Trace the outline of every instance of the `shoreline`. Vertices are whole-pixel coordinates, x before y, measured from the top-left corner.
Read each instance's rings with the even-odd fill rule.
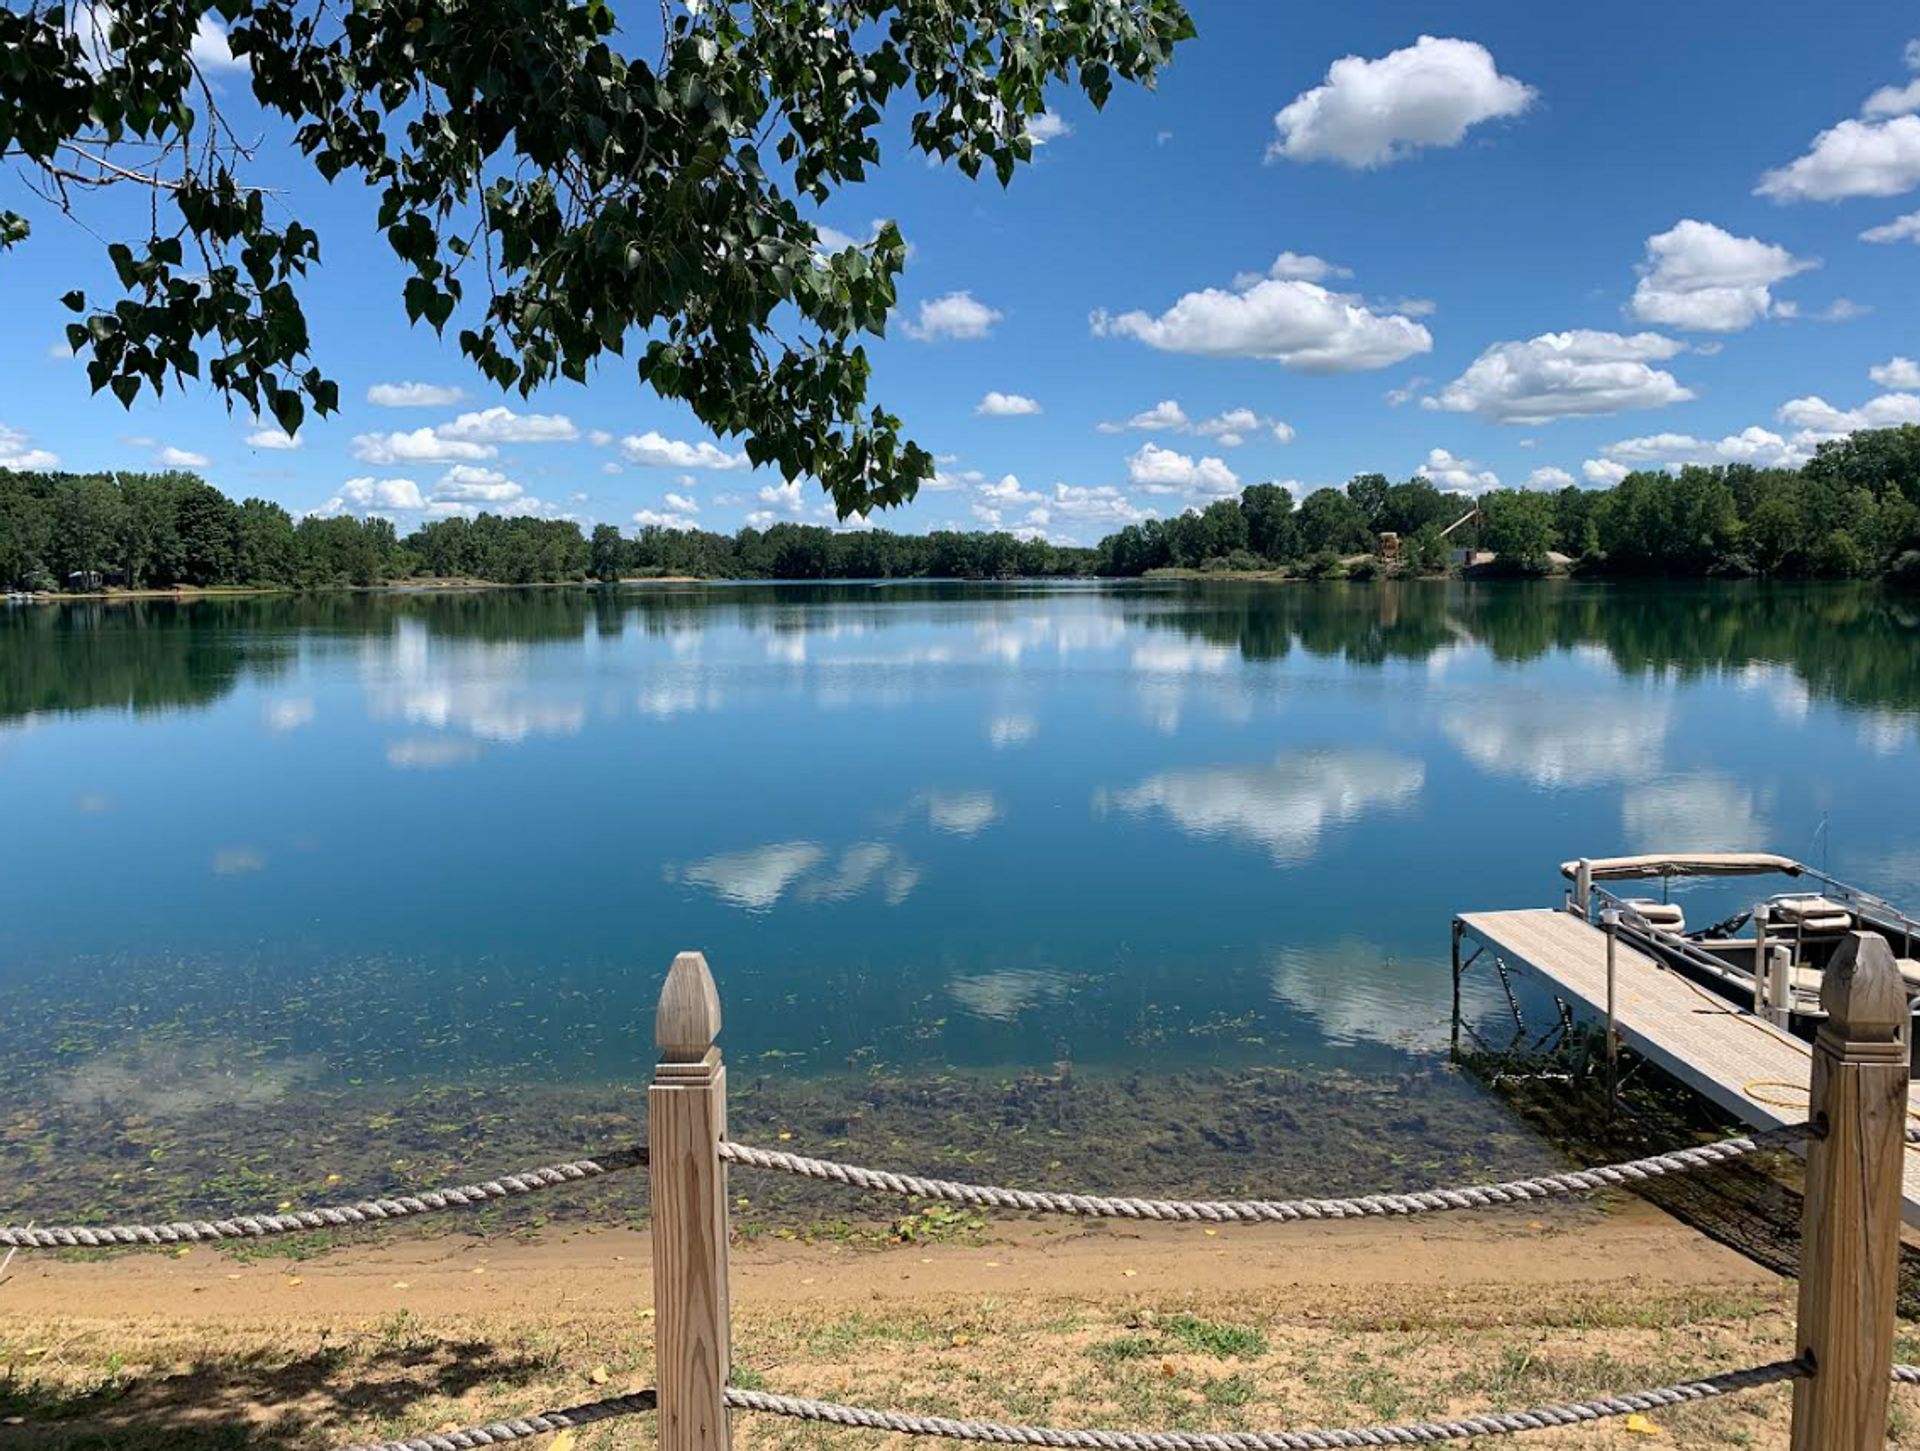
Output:
[[[843,1244],[763,1239],[730,1252],[732,1378],[737,1385],[885,1407],[1055,1425],[1230,1431],[1366,1424],[1530,1406],[1671,1382],[1792,1353],[1794,1287],[1630,1197],[1601,1210],[1567,1205],[1404,1220],[1207,1227],[1055,1220],[997,1222],[969,1241],[865,1250]],[[294,1264],[208,1252],[143,1252],[90,1261],[44,1255],[17,1261],[0,1285],[0,1417],[7,1446],[59,1451],[106,1445],[161,1451],[231,1444],[299,1451],[451,1429],[633,1391],[654,1384],[651,1244],[643,1232],[604,1230],[553,1235],[381,1239]],[[1761,1392],[1656,1413],[1660,1444],[1700,1448],[1783,1443],[1790,1396]],[[799,1451],[824,1444],[812,1427],[739,1414],[732,1441],[744,1451]],[[612,1451],[652,1437],[645,1418],[584,1429],[572,1451]],[[1542,1445],[1601,1448],[1621,1445],[1620,1422],[1542,1434]],[[1901,1412],[1920,1411],[1920,1390],[1895,1389]],[[850,1432],[831,1441],[852,1451],[869,1443]]]

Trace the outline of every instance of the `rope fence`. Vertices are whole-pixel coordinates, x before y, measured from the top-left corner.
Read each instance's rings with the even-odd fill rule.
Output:
[[[1800,1124],[1600,1167],[1526,1179],[1352,1198],[1181,1201],[1021,1190],[908,1175],[723,1141],[718,1150],[723,1161],[871,1191],[984,1207],[1103,1218],[1201,1223],[1322,1221],[1370,1216],[1392,1217],[1519,1204],[1636,1184],[1725,1164],[1767,1149],[1781,1148],[1814,1135],[1813,1125]]]
[[[1661,1410],[1807,1377],[1813,1370],[1798,1358],[1719,1373],[1672,1385],[1513,1412],[1487,1412],[1461,1418],[1341,1428],[1270,1432],[1179,1433],[1060,1428],[927,1416],[728,1387],[723,1398],[730,1408],[849,1428],[986,1443],[1108,1451],[1322,1451],[1326,1448],[1420,1445],[1584,1424],[1630,1414]],[[558,1411],[406,1439],[354,1444],[337,1451],[471,1451],[657,1409],[657,1393],[648,1389]],[[1897,1383],[1920,1384],[1920,1365],[1896,1364],[1890,1378]]]
[[[329,1207],[211,1221],[185,1221],[152,1225],[0,1227],[0,1247],[57,1249],[82,1247],[155,1246],[226,1240],[253,1239],[300,1232],[385,1223],[429,1213],[475,1206],[647,1165],[647,1149],[633,1148],[584,1159],[542,1166],[478,1183]]]

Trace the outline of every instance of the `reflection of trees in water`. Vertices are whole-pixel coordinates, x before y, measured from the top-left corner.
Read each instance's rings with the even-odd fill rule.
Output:
[[[288,641],[252,632],[204,627],[212,621],[190,624],[184,617],[198,607],[140,601],[114,605],[87,603],[56,607],[10,608],[0,612],[0,722],[40,713],[57,714],[107,708],[145,712],[210,705],[232,691],[245,676],[268,680],[284,670],[292,657]]]
[[[1022,635],[1046,624],[1065,642],[1076,629],[1091,642],[1114,644],[1125,631],[1171,631],[1236,650],[1244,660],[1279,660],[1295,649],[1360,665],[1423,660],[1464,644],[1478,644],[1501,661],[1523,662],[1552,651],[1597,645],[1624,674],[1659,673],[1685,679],[1767,663],[1790,669],[1810,693],[1855,708],[1912,713],[1920,708],[1920,608],[1871,586],[1680,582],[1592,585],[1563,580],[1534,583],[1234,584],[1053,588],[1016,584],[826,585],[370,592],[37,606],[0,611],[0,718],[102,708],[148,710],[212,704],[249,677],[264,678],[286,668],[298,637],[347,640],[390,635],[404,619],[418,621],[432,637],[496,643],[560,644],[632,630],[660,638],[716,626],[778,636],[873,631],[957,620],[941,608],[963,606],[970,627]]]
[[[1145,595],[1123,606],[1137,626],[1171,630],[1234,646],[1249,660],[1280,660],[1294,647],[1357,664],[1423,659],[1467,641],[1481,645],[1497,660],[1516,663],[1581,646],[1598,646],[1625,675],[1657,673],[1685,680],[1770,662],[1790,669],[1812,694],[1851,707],[1911,712],[1920,709],[1920,608],[1871,586],[1734,583],[1587,584],[1553,581],[1478,585],[1443,582],[1364,585],[1202,585],[1191,596]]]

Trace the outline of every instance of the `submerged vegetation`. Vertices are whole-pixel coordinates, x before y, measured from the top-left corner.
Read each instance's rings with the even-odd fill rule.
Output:
[[[309,589],[443,577],[511,583],[613,581],[633,577],[805,580],[909,578],[994,579],[1075,576],[1134,577],[1169,568],[1220,573],[1277,572],[1314,579],[1442,575],[1460,550],[1511,574],[1543,574],[1558,556],[1579,573],[1600,577],[1884,578],[1897,588],[1920,589],[1920,426],[1906,425],[1824,443],[1802,470],[1742,466],[1632,472],[1607,489],[1495,490],[1472,500],[1417,477],[1396,484],[1375,473],[1295,499],[1285,487],[1267,482],[1174,517],[1133,523],[1086,549],[1004,532],[844,530],[790,523],[726,534],[649,525],[629,537],[609,523],[585,532],[571,519],[479,515],[432,520],[402,537],[387,518],[310,515],[297,521],[279,504],[255,498],[238,504],[190,473],[71,475],[0,471],[0,586],[41,590],[234,586]]]

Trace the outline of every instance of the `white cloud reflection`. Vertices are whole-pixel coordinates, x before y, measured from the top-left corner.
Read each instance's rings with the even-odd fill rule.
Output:
[[[929,823],[936,829],[950,834],[968,837],[976,835],[999,820],[1003,813],[993,792],[982,790],[955,792],[929,790],[924,797]]]
[[[1265,848],[1277,864],[1294,865],[1312,858],[1325,832],[1375,811],[1398,810],[1412,805],[1424,787],[1425,768],[1419,760],[1371,751],[1306,750],[1286,753],[1270,764],[1196,769],[1156,774],[1132,789],[1095,797],[1096,810],[1111,807],[1136,815],[1162,811],[1184,832],[1199,837],[1229,837]]]
[[[1062,1000],[1069,989],[1069,979],[1064,975],[1048,969],[1002,969],[987,972],[957,976],[948,985],[948,993],[965,1012],[973,1016],[999,1022],[1011,1022],[1032,1007]]]
[[[1749,789],[1727,776],[1704,772],[1667,778],[1629,788],[1622,799],[1623,834],[1636,850],[1643,852],[1753,851],[1770,849],[1771,828]]]
[[[1026,744],[1034,738],[1038,730],[1037,721],[1029,714],[1004,714],[992,718],[987,725],[988,738],[994,750],[1002,750]]]
[[[1671,715],[1671,703],[1665,696],[1531,695],[1490,692],[1449,711],[1441,720],[1442,732],[1476,765],[1489,773],[1523,779],[1543,788],[1583,787],[1642,778],[1658,769]]]
[[[892,845],[876,842],[856,843],[835,855],[819,843],[795,840],[709,857],[681,868],[669,865],[663,873],[668,881],[678,880],[708,890],[725,903],[756,913],[770,912],[783,898],[812,903],[839,903],[875,890],[889,907],[903,903],[923,878],[921,870]]]
[[[560,687],[535,677],[535,654],[525,644],[433,637],[422,619],[398,619],[392,636],[367,643],[362,666],[368,711],[376,719],[397,719],[413,725],[454,732],[496,744],[519,744],[533,737],[576,735],[586,723],[587,705],[575,686]]]
[[[1370,1040],[1417,1053],[1446,1047],[1451,1031],[1451,982],[1447,963],[1434,958],[1393,958],[1372,943],[1346,939],[1318,947],[1284,947],[1275,954],[1268,976],[1273,1000],[1313,1020],[1328,1042],[1339,1047]],[[1471,1022],[1501,1003],[1490,977],[1469,975],[1462,979],[1462,1014]]]

